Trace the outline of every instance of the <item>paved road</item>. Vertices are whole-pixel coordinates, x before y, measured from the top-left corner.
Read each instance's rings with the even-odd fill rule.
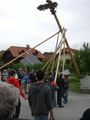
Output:
[[[65,103],[64,108],[57,108],[59,107],[54,108],[54,112],[56,120],[79,120],[79,119],[82,115],[83,111],[89,107],[90,107],[90,94],[83,94],[79,93],[79,94],[71,92],[69,94],[69,100],[68,104],[66,104]],[[21,99],[22,105],[21,109],[20,118],[22,118],[33,119],[31,115],[28,103],[27,99],[26,101],[23,99]]]

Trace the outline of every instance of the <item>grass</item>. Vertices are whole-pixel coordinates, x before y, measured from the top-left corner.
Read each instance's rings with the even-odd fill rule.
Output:
[[[72,91],[76,92],[80,92],[80,82],[79,78],[78,78],[74,76],[70,76],[69,79],[69,89]]]

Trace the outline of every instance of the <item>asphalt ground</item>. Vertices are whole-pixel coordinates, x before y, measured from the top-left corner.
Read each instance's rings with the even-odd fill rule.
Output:
[[[64,108],[60,108],[56,107],[54,109],[54,115],[56,120],[79,120],[83,113],[87,108],[90,108],[90,94],[84,94],[80,93],[76,94],[78,93],[69,92],[69,102],[67,104],[63,104],[64,106]],[[30,110],[28,103],[28,101],[23,99],[22,97],[21,99],[21,110],[19,118],[23,118],[33,120],[33,116],[32,118]]]

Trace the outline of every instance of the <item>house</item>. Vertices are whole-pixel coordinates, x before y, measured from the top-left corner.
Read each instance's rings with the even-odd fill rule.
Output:
[[[63,59],[67,60],[65,59],[71,59],[70,53],[68,48],[63,48],[61,51],[61,60],[65,60]],[[54,52],[46,52],[43,54],[47,57],[45,59],[46,61],[49,60],[52,55],[54,55]],[[77,50],[76,49],[70,48],[71,51],[74,57],[75,50],[76,52]],[[56,59],[58,57],[58,53],[56,53]]]
[[[30,48],[28,44],[26,47],[12,46],[8,48],[8,49],[4,51],[4,53],[2,57],[2,61],[6,63],[14,59],[15,57],[16,59],[19,55],[20,57],[15,61],[18,62],[22,59],[26,57],[27,55],[32,53],[34,56],[37,56],[35,57],[41,61],[43,61],[44,58],[45,60],[45,56],[39,51],[35,49]],[[31,50],[22,56],[21,53],[22,54],[29,50],[29,49]],[[21,55],[21,56],[20,56],[20,55]]]
[[[54,53],[52,52],[46,52],[43,54],[45,57],[44,61],[48,61]]]
[[[71,56],[68,48],[63,48],[61,51],[61,60],[65,60],[63,59],[67,60],[65,59],[71,59]],[[71,50],[73,57],[74,55],[74,53],[78,50],[71,48],[69,49]]]

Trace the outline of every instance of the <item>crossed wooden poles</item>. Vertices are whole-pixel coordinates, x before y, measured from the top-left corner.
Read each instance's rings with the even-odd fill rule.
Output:
[[[61,28],[63,27],[61,26],[57,16],[56,13],[55,7],[56,8],[58,4],[55,2],[50,1],[52,0],[46,0],[47,4],[41,5],[37,8],[40,10],[50,9],[51,14],[55,16],[54,17],[57,23],[59,30],[60,31],[62,35],[62,39],[61,40],[63,39],[68,49],[72,60],[75,68],[77,72],[78,77],[80,77],[80,73],[77,65],[72,53],[68,43],[65,35],[66,31],[66,29],[65,28]],[[59,53],[57,65],[55,77],[54,82],[56,82],[58,70],[59,68],[60,59],[61,51],[59,48]]]
[[[56,53],[58,51],[59,51],[59,55],[58,58],[56,71],[55,76],[54,82],[56,82],[58,71],[60,62],[61,52],[61,47],[63,43],[65,43],[68,49],[73,63],[77,73],[78,77],[80,77],[80,73],[77,65],[73,55],[70,48],[65,35],[66,31],[66,29],[65,28],[61,28],[63,27],[61,26],[57,16],[56,14],[55,7],[56,7],[56,3],[54,1],[55,4],[55,6],[53,6],[54,4],[52,4],[52,1],[48,0],[46,1],[49,3],[44,5],[48,5],[47,9],[49,7],[50,10],[52,14],[53,14],[58,26],[59,30],[59,31],[54,34],[42,42],[32,48],[31,50],[31,48],[26,51],[20,55],[9,62],[0,67],[0,69],[1,69],[7,66],[18,59],[19,58],[24,55],[33,50],[32,49],[34,49],[47,41],[58,34],[61,33],[62,37],[60,43],[59,41],[58,47],[56,44],[55,52],[51,57],[49,60],[42,69],[44,69],[53,58],[54,61]]]
[[[58,25],[60,31],[63,37],[65,43],[69,51],[72,61],[77,72],[78,77],[80,77],[80,73],[77,65],[72,53],[67,40],[65,35],[66,29],[61,27],[60,23],[57,16],[55,12],[53,14],[56,21]],[[59,65],[60,61],[59,63],[60,59],[59,61],[60,58],[59,56],[58,61],[56,73],[54,81],[55,80],[56,83],[57,76]],[[59,55],[60,57],[60,52]]]

